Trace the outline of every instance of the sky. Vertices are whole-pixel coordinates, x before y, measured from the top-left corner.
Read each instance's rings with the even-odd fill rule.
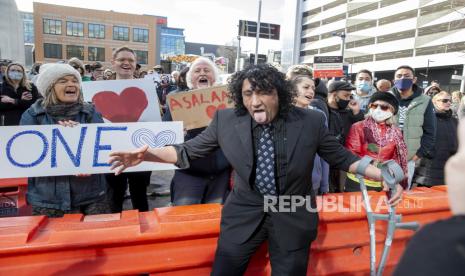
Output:
[[[127,0],[123,1],[119,0],[38,0],[37,2],[101,10],[111,10],[125,13],[158,15],[168,17],[168,27],[185,28],[184,34],[187,42],[226,45],[237,45],[238,24],[239,20],[257,21],[258,13],[258,0]],[[282,25],[284,17],[282,13],[284,0],[262,0],[261,22],[277,24]],[[267,53],[267,49],[280,50],[281,41],[260,39],[259,48],[259,53]],[[241,47],[243,51],[255,52],[255,38],[241,37]],[[20,11],[33,12],[33,0],[16,0],[17,6]]]

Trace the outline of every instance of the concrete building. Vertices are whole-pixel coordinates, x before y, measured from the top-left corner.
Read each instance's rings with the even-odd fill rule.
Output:
[[[24,49],[23,26],[17,7],[15,0],[0,0],[0,5],[2,12],[2,18],[0,21],[0,37],[3,37],[0,40],[0,59],[10,60],[24,64],[25,60],[24,53]]]
[[[287,0],[288,13],[292,13],[295,17],[290,18],[286,24],[288,32],[284,37],[282,59],[285,64],[305,63],[312,64],[314,56],[321,55],[344,55],[344,61],[349,64],[349,74],[365,68],[375,71],[375,78],[392,78],[394,69],[400,65],[407,64],[417,69],[417,74],[421,82],[437,79],[443,84],[454,90],[458,85],[450,81],[451,74],[462,74],[465,61],[465,1],[459,0],[450,1],[438,0],[323,0],[316,1],[307,0]],[[295,47],[290,46],[293,42]]]
[[[158,34],[157,25],[167,26],[167,17],[131,14],[54,5],[34,2],[35,56],[36,62],[55,62],[59,60],[66,60],[72,57],[76,57],[87,63],[98,61],[103,62],[106,66],[110,66],[112,52],[116,47],[127,46],[135,50],[137,55],[137,62],[143,66],[151,68],[158,63],[157,56],[160,46],[156,43]]]
[[[24,40],[24,48],[25,60],[25,64],[27,67],[31,67],[33,65],[34,61],[33,50],[34,52],[34,30],[33,17],[33,13],[19,11],[23,26]]]

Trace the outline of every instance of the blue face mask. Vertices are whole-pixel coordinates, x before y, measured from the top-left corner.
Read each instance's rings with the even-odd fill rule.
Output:
[[[23,74],[24,73],[15,71],[11,71],[8,73],[8,77],[12,80],[21,80],[23,78]]]
[[[365,93],[369,93],[372,89],[371,84],[369,82],[365,81],[360,81],[359,83],[358,81],[357,88],[358,90],[363,92]]]
[[[407,90],[411,88],[413,84],[413,79],[404,78],[402,79],[395,80],[394,84],[397,89],[402,90]]]

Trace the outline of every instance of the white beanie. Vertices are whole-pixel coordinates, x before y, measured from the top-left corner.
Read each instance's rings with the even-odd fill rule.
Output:
[[[44,97],[46,97],[46,94],[51,91],[52,86],[61,78],[67,76],[71,75],[75,77],[78,81],[81,88],[81,77],[78,71],[71,66],[67,64],[51,63],[41,65],[39,74],[37,79],[36,86],[39,92]]]

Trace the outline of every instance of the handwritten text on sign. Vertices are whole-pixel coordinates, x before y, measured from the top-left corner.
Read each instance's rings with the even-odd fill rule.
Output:
[[[131,150],[146,145],[153,147],[160,147],[170,144],[183,143],[182,122],[173,122],[153,123],[127,123],[105,124],[83,124],[73,128],[56,125],[26,126],[1,127],[0,136],[0,178],[48,176],[102,173],[108,173],[110,166],[107,162],[110,151],[121,150]],[[136,167],[131,168],[126,171],[145,171],[175,169],[173,165],[144,162]]]
[[[211,121],[212,120],[216,110],[232,107],[232,104],[228,102],[228,95],[227,86],[218,86],[210,88],[200,89],[185,92],[175,93],[170,93],[167,100],[173,120],[174,121],[183,121],[186,130],[208,126]]]

